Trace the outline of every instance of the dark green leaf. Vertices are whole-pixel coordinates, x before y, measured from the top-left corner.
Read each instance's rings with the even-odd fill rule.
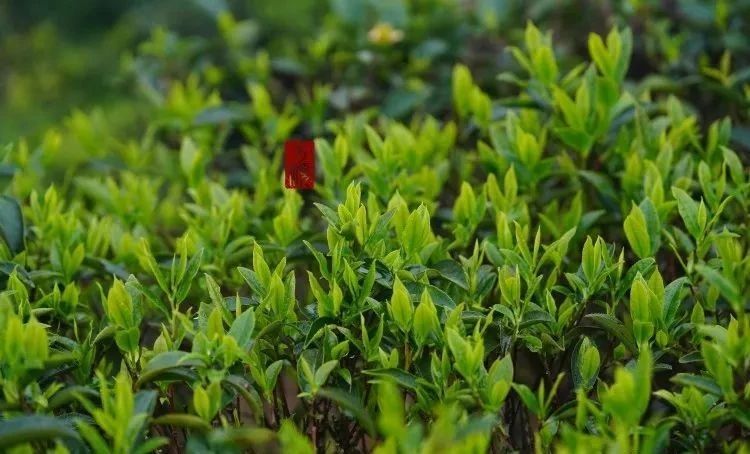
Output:
[[[365,430],[372,436],[376,433],[373,420],[362,403],[359,398],[349,393],[339,389],[333,388],[323,388],[317,393],[322,397],[328,398],[336,403],[343,409],[351,413]]]
[[[305,338],[305,349],[311,343],[317,333],[326,326],[336,323],[336,319],[332,317],[319,317],[311,323]]]
[[[679,373],[670,379],[673,382],[685,386],[692,386],[701,390],[717,396],[721,396],[723,395],[720,387],[714,380],[708,377],[685,373]]]
[[[401,386],[413,390],[417,388],[417,384],[415,376],[401,369],[393,368],[383,368],[379,369],[365,370],[364,373],[370,375],[381,378],[386,378],[391,379]]]
[[[176,369],[198,366],[202,364],[200,361],[193,359],[182,360],[188,353],[180,351],[170,351],[158,354],[150,360],[142,370],[137,382],[135,386],[140,386],[146,383],[156,380],[160,377]]]
[[[525,313],[522,321],[519,328],[527,328],[536,324],[543,323],[555,323],[555,319],[548,313],[544,311],[538,310],[532,310]]]
[[[636,352],[637,348],[631,332],[627,330],[625,326],[619,320],[612,316],[607,314],[589,314],[584,317],[584,320],[588,320],[599,326],[622,342],[631,352]]]
[[[9,249],[14,255],[20,253],[24,248],[24,225],[23,218],[20,206],[16,200],[8,196],[0,196],[0,236],[4,241]]]
[[[457,285],[464,290],[468,290],[465,273],[459,264],[452,260],[444,260],[434,264],[434,269],[437,270],[441,277],[450,281]]]
[[[48,440],[71,438],[78,439],[79,437],[77,433],[69,422],[52,416],[34,414],[32,415],[26,415],[4,420],[0,420],[0,448],[9,448],[18,444],[38,442]]]
[[[718,288],[722,295],[732,304],[739,304],[740,300],[740,292],[736,285],[716,270],[710,267],[700,264],[699,264],[694,267],[704,278],[710,284]]]

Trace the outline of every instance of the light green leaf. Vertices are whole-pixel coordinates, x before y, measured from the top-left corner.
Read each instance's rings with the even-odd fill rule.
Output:
[[[672,193],[677,200],[678,210],[689,233],[696,239],[701,236],[703,228],[699,222],[699,206],[685,191],[677,187],[672,187]]]
[[[629,243],[636,254],[640,258],[645,258],[652,255],[652,251],[651,247],[652,243],[649,237],[648,230],[645,217],[641,209],[633,203],[630,213],[624,221],[624,230]]]
[[[338,360],[332,360],[322,364],[315,372],[314,377],[314,383],[319,387],[323,386],[327,380],[330,374],[338,365]]]

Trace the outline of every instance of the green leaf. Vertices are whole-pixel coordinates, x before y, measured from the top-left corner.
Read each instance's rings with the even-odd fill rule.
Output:
[[[265,374],[265,378],[266,382],[270,388],[275,387],[278,376],[282,369],[284,364],[285,360],[277,360],[269,365],[266,369]]]
[[[184,137],[182,143],[179,154],[181,170],[190,184],[194,184],[201,173],[200,170],[200,166],[202,158],[202,153],[193,140],[188,137]]]
[[[468,286],[465,274],[462,268],[453,260],[442,260],[434,265],[434,269],[445,279],[457,285],[464,290],[468,290]]]
[[[171,317],[171,311],[167,304],[157,295],[148,288],[140,283],[135,276],[131,275],[127,277],[126,286],[134,288],[144,296],[148,302],[149,302],[167,318]]]
[[[137,387],[155,380],[177,370],[202,365],[200,361],[191,358],[183,359],[188,353],[180,351],[170,351],[158,354],[151,359],[142,370],[135,387]]]
[[[114,337],[117,331],[117,327],[112,325],[108,325],[97,334],[93,341],[93,344],[97,344],[107,339]]]
[[[641,259],[630,267],[620,283],[617,294],[618,298],[622,297],[626,293],[630,290],[633,282],[639,273],[643,276],[650,274],[655,267],[656,261],[651,257]]]
[[[136,414],[144,414],[148,416],[151,416],[155,409],[158,395],[157,391],[153,390],[140,390],[135,394],[134,399],[134,404],[133,409]]]
[[[645,258],[652,255],[652,243],[650,239],[645,217],[641,209],[633,203],[630,213],[625,220],[624,225],[624,230],[629,243],[636,254],[640,258]]]
[[[237,269],[241,276],[245,281],[248,285],[252,291],[254,295],[258,296],[259,298],[265,296],[266,291],[264,285],[260,281],[257,275],[254,271],[247,268],[242,267],[238,267]]]
[[[222,382],[226,388],[230,388],[239,394],[252,411],[256,419],[256,422],[259,422],[260,417],[263,413],[263,405],[259,395],[255,389],[244,377],[236,375],[228,375]]]
[[[315,372],[314,377],[314,383],[319,387],[323,386],[327,380],[332,371],[338,366],[338,360],[332,360],[322,364]]]
[[[327,260],[323,254],[319,251],[310,243],[306,240],[303,240],[303,242],[308,249],[313,255],[318,263],[320,269],[321,275],[328,280],[330,276],[328,271],[328,267]]]
[[[722,396],[722,391],[718,384],[712,378],[686,373],[679,373],[670,379],[673,382],[686,387],[691,386],[711,394],[718,396]]]
[[[673,281],[665,287],[664,295],[663,312],[664,319],[667,326],[670,326],[675,319],[677,311],[679,308],[681,300],[680,296],[683,286],[689,283],[689,280],[683,276]]]
[[[343,410],[347,411],[353,415],[364,429],[373,437],[376,433],[374,421],[364,406],[358,398],[351,394],[342,390],[335,388],[322,388],[317,395],[330,399],[340,406]]]
[[[440,330],[440,324],[437,315],[436,308],[428,291],[424,290],[420,299],[420,303],[415,311],[413,327],[413,335],[419,346],[422,346],[432,332]]]
[[[399,328],[405,333],[409,331],[412,323],[414,309],[409,292],[398,277],[396,277],[393,287],[393,291],[389,307],[392,318]]]
[[[401,369],[395,368],[381,368],[379,369],[372,369],[363,371],[365,374],[381,378],[386,378],[391,379],[400,386],[413,390],[417,390],[417,377]]]
[[[546,47],[541,47],[533,54],[532,63],[540,81],[548,85],[554,83],[557,79],[559,73],[554,54],[550,47],[544,46]]]
[[[464,440],[475,434],[485,437],[489,437],[492,431],[495,427],[498,421],[498,416],[491,414],[483,414],[485,415],[471,417],[466,423],[461,425],[457,430],[455,440]]]
[[[365,246],[373,245],[382,240],[387,236],[389,227],[394,214],[395,214],[395,210],[388,210],[388,211],[380,215],[367,240]]]
[[[677,187],[672,187],[672,193],[677,200],[678,210],[688,231],[694,238],[698,238],[701,236],[703,228],[699,222],[699,206],[685,191]]]
[[[223,303],[224,299],[221,293],[221,288],[212,276],[205,272],[204,277],[205,281],[207,290],[210,298],[213,304],[218,308],[222,308],[224,307]]]
[[[54,394],[49,400],[48,403],[49,408],[53,410],[76,400],[77,396],[84,396],[90,398],[99,398],[99,393],[95,390],[86,386],[74,385],[63,389]]]
[[[603,41],[599,35],[591,33],[588,39],[588,46],[589,52],[597,67],[603,75],[613,79],[615,73],[615,63],[611,60],[608,52],[604,45]]]
[[[650,240],[650,247],[651,255],[654,255],[659,248],[661,241],[661,223],[656,208],[653,203],[649,198],[645,198],[639,206],[645,218],[648,236]]]
[[[313,204],[317,207],[327,221],[329,225],[334,226],[332,227],[337,228],[340,222],[339,217],[336,211],[325,205],[320,203]]]
[[[452,76],[452,95],[455,108],[459,117],[466,117],[470,112],[470,104],[469,95],[472,91],[473,83],[472,77],[470,71],[466,66],[460,64],[454,65]]]
[[[156,425],[162,425],[179,427],[207,432],[207,431],[211,430],[211,425],[198,416],[192,414],[172,413],[155,418],[152,423]]]
[[[361,308],[364,302],[371,293],[376,279],[376,265],[375,261],[373,261],[367,273],[360,289],[359,295],[357,297],[354,303],[354,308]]]
[[[592,388],[596,381],[600,364],[600,357],[599,352],[596,346],[588,337],[584,337],[575,350],[572,357],[571,362],[572,377],[576,388],[581,387],[587,390]]]
[[[11,253],[15,255],[21,252],[24,248],[24,223],[20,205],[15,199],[8,196],[0,196],[0,235],[6,244]]]
[[[193,121],[195,126],[203,126],[229,124],[247,121],[253,118],[247,104],[241,103],[232,104],[228,103],[224,103],[219,106],[208,107],[198,112]]]
[[[583,318],[592,322],[614,336],[619,340],[632,352],[636,352],[638,351],[632,335],[620,321],[614,317],[607,314],[599,313],[597,314],[588,314]]]
[[[281,452],[285,452],[299,454],[315,454],[315,449],[310,440],[298,430],[295,424],[292,420],[287,419],[282,422],[278,434],[279,439],[281,446]]]
[[[569,127],[558,127],[553,129],[556,135],[568,146],[574,150],[582,153],[583,154],[587,154],[593,143],[593,138],[583,131],[574,129]]]
[[[252,342],[252,337],[255,325],[255,316],[253,308],[248,308],[233,322],[227,334],[235,339],[239,347],[244,350],[247,350],[250,346]]]
[[[261,285],[261,288],[267,288],[270,284],[271,272],[263,254],[263,250],[256,241],[253,246],[253,270],[257,278]],[[263,296],[265,293],[261,293]]]
[[[405,284],[410,294],[415,294],[420,295],[426,287],[433,302],[437,306],[450,310],[455,309],[456,303],[446,292],[435,286],[430,284],[424,285],[418,282],[409,282]]]
[[[635,366],[630,368],[620,367],[615,370],[614,383],[601,394],[602,409],[608,414],[627,425],[637,425],[647,408],[651,392],[651,384],[652,364],[650,351],[647,347],[639,351],[639,356]]]
[[[578,173],[581,177],[590,183],[594,190],[596,190],[602,203],[606,209],[615,210],[619,208],[619,195],[614,188],[611,179],[604,174],[586,170],[579,170]]]
[[[727,148],[722,146],[722,149],[724,161],[729,169],[731,178],[737,185],[741,185],[745,180],[745,176],[742,163],[736,153],[731,150]]]
[[[737,286],[727,278],[716,270],[705,265],[699,264],[694,267],[704,278],[711,285],[719,289],[721,293],[733,306],[741,304],[741,299],[740,292]]]
[[[531,310],[524,313],[524,318],[520,324],[520,328],[527,328],[540,323],[555,323],[556,320],[547,312],[539,310]]]
[[[0,420],[0,448],[9,448],[18,444],[25,443],[32,443],[63,438],[64,439],[79,439],[79,435],[70,424],[70,422],[51,416],[36,414],[14,417],[6,420]]]
[[[132,452],[132,454],[148,454],[157,451],[159,447],[165,446],[169,444],[169,440],[165,437],[153,437],[146,440],[141,444],[136,447]]]
[[[0,287],[5,288],[6,283],[9,276],[16,270],[18,278],[28,287],[33,288],[34,284],[28,271],[23,267],[13,262],[4,261],[0,261]]]
[[[187,264],[186,269],[179,283],[176,284],[174,295],[174,303],[179,304],[185,300],[202,263],[203,253],[204,251],[202,247],[198,252],[191,257]]]
[[[280,320],[274,320],[262,328],[257,334],[256,339],[260,339],[264,338],[268,335],[274,334],[283,326],[283,322]]]
[[[620,91],[616,82],[611,79],[603,77],[596,77],[596,93],[598,102],[605,111],[609,111],[617,102],[620,97]]]
[[[228,427],[230,428],[215,429],[209,433],[209,440],[214,444],[235,446],[244,447],[255,447],[261,452],[266,451],[257,448],[272,441],[275,437],[274,432],[266,428],[254,427]]]
[[[521,384],[513,383],[512,386],[513,388],[518,394],[524,404],[533,414],[537,415],[541,414],[541,409],[540,404],[535,394],[528,386]]]
[[[82,420],[78,420],[76,423],[78,430],[86,441],[93,449],[96,454],[107,454],[111,452],[111,450],[104,439],[96,429]]]
[[[318,332],[322,329],[329,325],[336,323],[336,318],[324,316],[325,317],[318,317],[311,323],[305,338],[305,349],[313,341]]]

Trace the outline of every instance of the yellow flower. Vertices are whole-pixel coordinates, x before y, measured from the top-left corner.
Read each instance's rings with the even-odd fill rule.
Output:
[[[404,32],[395,28],[390,24],[385,22],[381,22],[373,26],[368,33],[368,38],[370,42],[379,45],[390,45],[400,41],[403,39]]]

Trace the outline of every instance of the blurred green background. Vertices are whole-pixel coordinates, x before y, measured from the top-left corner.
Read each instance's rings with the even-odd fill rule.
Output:
[[[217,34],[216,17],[220,11],[230,10],[241,16],[252,17],[264,23],[269,32],[294,30],[295,35],[312,32],[316,10],[319,17],[324,10],[322,2],[308,0],[284,2],[230,2],[210,0],[166,0],[157,2],[142,0],[110,2],[95,0],[76,0],[69,2],[50,0],[0,0],[0,144],[24,136],[35,136],[63,119],[76,109],[106,112],[108,120],[116,122],[119,116],[124,123],[134,115],[140,100],[132,98],[134,75],[123,68],[123,56],[137,51],[138,45],[147,39],[154,30],[164,28],[185,37],[210,39]]]
[[[201,85],[216,89],[224,100],[246,100],[245,83],[256,80],[270,86],[275,96],[289,100],[324,83],[331,114],[377,106],[387,115],[401,118],[415,111],[440,113],[448,103],[450,67],[458,61],[468,64],[491,95],[501,98],[509,89],[495,78],[501,72],[515,69],[506,48],[521,41],[524,23],[531,19],[542,29],[552,29],[559,53],[574,59],[586,54],[586,37],[589,32],[603,32],[613,25],[628,25],[634,30],[635,46],[629,79],[649,82],[660,89],[687,97],[698,108],[710,108],[705,120],[727,113],[740,120],[748,118],[750,42],[750,0],[574,0],[293,0],[184,0],[103,2],[94,0],[59,1],[51,0],[0,0],[0,144],[22,137],[36,137],[49,127],[75,121],[74,111],[97,112],[116,128],[137,125],[137,119],[148,115],[148,100],[155,102],[177,82],[194,75]],[[377,23],[385,23],[402,33],[404,38],[392,43],[376,43],[371,32]]]

